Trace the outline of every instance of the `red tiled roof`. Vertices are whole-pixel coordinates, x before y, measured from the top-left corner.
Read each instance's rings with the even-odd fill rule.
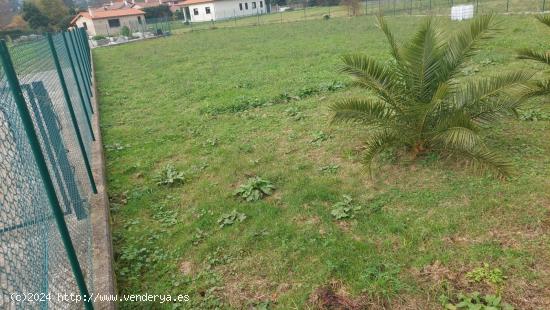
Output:
[[[205,3],[210,2],[214,2],[214,0],[186,0],[180,3],[184,4],[182,5],[190,4]]]
[[[187,6],[192,4],[196,4],[205,3],[214,2],[214,0],[183,0],[185,1],[174,4],[174,6]]]
[[[74,24],[79,17],[83,17],[88,18],[93,20],[100,19],[115,17],[129,16],[144,15],[145,13],[140,10],[132,8],[125,8],[127,9],[105,10],[101,10],[103,9],[92,11],[92,15],[88,12],[80,12],[71,20],[71,24]]]

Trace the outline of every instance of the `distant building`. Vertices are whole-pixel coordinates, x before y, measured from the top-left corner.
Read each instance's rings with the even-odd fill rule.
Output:
[[[265,0],[173,0],[144,0],[142,3],[134,0],[117,0],[113,2],[107,3],[102,7],[107,10],[115,10],[123,8],[127,8],[144,9],[164,5],[169,7],[172,12],[181,11],[185,21],[194,22],[198,22],[216,20],[221,20],[230,18],[269,13]]]
[[[170,6],[171,11],[175,12],[179,10],[181,11],[185,21],[196,22],[227,19],[229,18],[247,16],[268,13],[267,8],[264,0],[191,0],[186,0],[174,4]]]
[[[118,35],[121,31],[122,27],[126,26],[130,28],[136,28],[136,25],[141,25],[145,23],[145,14],[143,11],[133,8],[108,9],[102,8],[100,9],[90,9],[86,12],[80,12],[72,19],[71,24],[85,29],[89,36],[102,35]]]

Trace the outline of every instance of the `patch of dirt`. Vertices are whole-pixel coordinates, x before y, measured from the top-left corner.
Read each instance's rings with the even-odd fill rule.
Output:
[[[244,308],[244,305],[266,301],[276,301],[277,296],[275,292],[277,285],[276,283],[272,283],[265,278],[261,277],[245,277],[235,274],[224,277],[225,281],[224,289],[222,293],[225,300],[227,300],[230,305],[237,308]]]
[[[524,281],[513,279],[514,283],[505,289],[503,293],[505,301],[513,305],[518,309],[532,310],[541,309],[550,309],[550,290],[549,286],[543,287],[534,283],[528,283]]]
[[[450,271],[451,270],[441,264],[440,261],[435,261],[433,264],[424,266],[419,272],[419,275],[430,280],[431,282],[436,283],[440,283],[443,281],[449,281],[454,282],[457,278],[457,274]]]
[[[394,310],[427,309],[438,309],[441,307],[438,301],[430,297],[429,292],[424,296],[416,296],[403,293],[395,296],[390,300],[383,298],[378,298],[365,294],[357,296],[353,296],[347,292],[343,284],[339,281],[330,281],[332,282],[318,288],[309,296],[306,309],[335,310],[353,310],[357,309],[380,310],[385,310],[390,309]]]
[[[457,290],[466,292],[475,291],[481,292],[494,293],[491,287],[482,283],[473,283],[466,279],[466,274],[473,269],[466,266],[461,266],[457,268],[450,268],[441,264],[441,262],[436,260],[436,261],[429,265],[424,266],[421,270],[412,270],[412,274],[420,278],[421,282],[428,283],[433,287],[439,287],[444,283],[448,283]]]
[[[193,272],[193,264],[189,261],[184,261],[180,263],[179,270],[181,273],[187,276],[190,276]]]
[[[368,304],[367,300],[360,296],[355,298],[351,297],[349,293],[347,293],[343,285],[337,281],[332,281],[332,282],[324,286],[318,288],[309,296],[308,302],[314,309],[331,310],[345,310],[368,309]]]
[[[347,234],[349,234],[352,239],[356,241],[361,241],[364,239],[357,235],[352,232],[353,228],[356,225],[356,221],[350,222],[351,221],[341,220],[336,222],[338,223],[337,224],[340,229]]]
[[[342,220],[340,220],[336,222],[339,228],[345,232],[349,234],[352,228],[352,223],[351,223],[348,221]]]
[[[296,218],[295,219],[296,223],[300,225],[313,225],[317,226],[321,221],[319,216],[314,216],[310,217],[306,216],[300,216]]]

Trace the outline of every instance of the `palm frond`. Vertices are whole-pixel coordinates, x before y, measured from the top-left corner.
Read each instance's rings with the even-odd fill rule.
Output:
[[[450,148],[452,149],[456,148],[463,149],[472,149],[479,145],[483,144],[481,137],[475,131],[470,128],[464,127],[451,127],[437,134],[431,139],[430,143],[434,145],[440,145],[444,149]]]
[[[510,175],[512,171],[512,163],[499,153],[491,150],[483,145],[479,145],[472,148],[463,148],[459,147],[453,148],[450,147],[445,149],[446,152],[464,157],[468,160],[469,164],[474,171],[485,172],[493,172],[496,177],[503,179]]]
[[[546,80],[541,80],[532,82],[529,86],[530,88],[522,95],[526,98],[529,98],[541,96],[550,95],[550,80],[548,79],[544,79]]]
[[[473,132],[478,132],[480,128],[472,119],[471,115],[470,115],[463,110],[456,110],[452,111],[444,110],[440,113],[433,116],[432,123],[432,130],[429,135],[436,137],[442,133],[452,128],[460,127],[461,128],[465,128]]]
[[[490,34],[493,29],[495,14],[488,14],[486,15],[481,15],[475,18],[470,22],[469,27],[463,29],[459,31],[448,41],[448,45],[444,53],[444,61],[445,63],[441,72],[440,72],[442,80],[448,80],[455,76],[459,71],[465,61],[472,56],[477,49],[481,41],[490,37]]]
[[[395,109],[399,109],[399,94],[403,91],[399,86],[399,81],[394,71],[389,67],[382,64],[370,57],[363,55],[354,54],[341,57],[345,65],[341,69],[341,71],[350,75],[355,78],[356,82],[362,86],[372,91],[383,100],[389,104]]]
[[[471,79],[463,82],[463,84],[459,89],[455,91],[454,102],[457,108],[470,108],[475,109],[479,106],[488,101],[484,100],[489,98],[507,94],[506,99],[513,99],[515,97],[521,97],[522,91],[524,87],[523,85],[529,81],[533,76],[533,72],[523,71],[516,71],[512,72],[503,73],[497,76]]]
[[[545,25],[550,27],[550,15],[546,15],[540,14],[539,15],[535,15],[535,18]]]
[[[427,18],[413,38],[403,49],[402,54],[406,64],[407,70],[405,79],[407,80],[414,95],[420,101],[424,101],[429,100],[433,92],[441,82],[439,79],[439,70],[442,63],[443,48],[445,44],[442,33],[434,22],[432,18]]]
[[[385,129],[379,131],[373,132],[368,139],[365,144],[365,150],[363,160],[363,162],[371,168],[372,161],[375,156],[386,148],[394,142],[398,140],[398,134],[392,130]]]
[[[540,52],[535,50],[529,49],[525,48],[527,49],[521,49],[517,51],[518,55],[517,57],[520,59],[532,60],[546,64],[550,65],[550,51]]]
[[[378,15],[377,18],[377,25],[382,31],[386,37],[387,40],[390,46],[391,53],[394,58],[397,62],[397,63],[401,63],[402,61],[402,56],[400,50],[400,45],[396,42],[394,37],[393,34],[389,28],[382,15]]]
[[[330,106],[330,110],[335,113],[332,119],[332,123],[341,122],[361,122],[373,125],[387,123],[391,118],[394,112],[392,108],[383,102],[377,100],[359,99],[355,99],[345,99]]]

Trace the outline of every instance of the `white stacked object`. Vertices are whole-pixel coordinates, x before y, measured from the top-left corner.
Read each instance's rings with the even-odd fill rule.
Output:
[[[468,4],[466,5],[461,5],[453,6],[451,9],[451,20],[462,20],[469,19],[473,18],[474,14],[474,5],[472,4]]]

